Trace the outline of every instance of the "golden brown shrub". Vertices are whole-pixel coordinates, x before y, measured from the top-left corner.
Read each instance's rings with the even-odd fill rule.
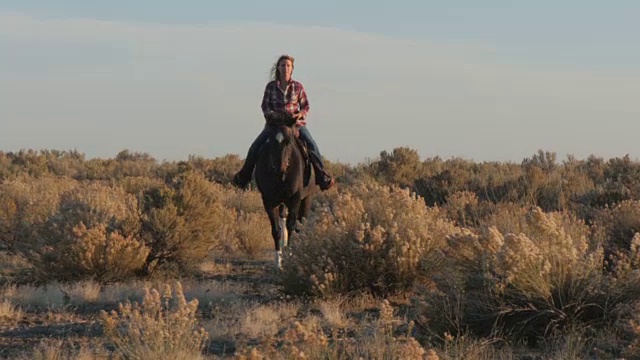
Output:
[[[608,255],[617,252],[628,252],[633,238],[636,233],[640,232],[640,201],[625,200],[610,208],[605,208],[598,212],[595,217],[594,222],[597,231],[602,234],[603,245],[607,250]]]
[[[270,229],[270,223],[266,213],[245,213],[243,212],[238,215],[235,231],[235,237],[237,240],[237,247],[242,253],[247,255],[252,258],[255,258],[261,250],[274,248],[274,244]]]
[[[187,302],[183,293],[181,284],[177,282],[173,288],[167,284],[163,285],[162,294],[157,290],[146,288],[142,303],[132,302],[119,303],[119,310],[108,313],[102,310],[100,315],[107,339],[115,348],[116,354],[126,359],[174,359],[178,360],[203,359],[202,353],[208,334],[203,328],[198,326],[196,316],[198,305],[197,299]]]
[[[36,278],[43,281],[54,279],[62,281],[69,281],[90,278],[100,281],[110,281],[133,275],[144,263],[148,250],[138,238],[140,227],[137,204],[133,196],[125,193],[122,188],[110,187],[96,183],[81,184],[73,189],[62,194],[57,209],[28,241],[20,245],[20,250],[33,266]]]
[[[423,275],[422,270],[431,254],[445,244],[445,236],[459,230],[446,219],[438,208],[427,208],[422,199],[396,187],[387,187],[376,184],[358,184],[349,191],[338,195],[314,214],[298,233],[292,236],[291,256],[285,256],[284,270],[282,274],[286,291],[322,295],[367,291],[384,294],[408,288]]]
[[[173,178],[168,185],[157,186],[147,189],[141,197],[142,223],[142,235],[146,245],[151,249],[145,265],[145,272],[149,274],[159,265],[166,263],[171,263],[183,268],[191,268],[206,258],[211,250],[222,248],[222,238],[233,232],[236,219],[235,211],[224,206],[223,201],[226,195],[226,190],[219,184],[207,181],[201,173],[193,171],[188,171]]]
[[[437,289],[425,289],[423,297],[424,313],[436,333],[447,331],[455,335],[469,328],[485,336],[497,329],[507,331],[514,336],[529,339],[564,331],[576,325],[603,327],[611,324],[612,319],[622,315],[621,309],[636,301],[638,278],[633,271],[622,271],[616,275],[603,273],[603,251],[591,238],[591,231],[584,222],[566,213],[546,213],[534,206],[518,220],[502,223],[502,229],[492,226],[478,233],[467,230],[448,236],[449,246],[443,249],[445,264],[440,276],[436,276]],[[494,324],[496,328],[487,327],[487,323]]]
[[[50,176],[37,178],[33,178],[29,176],[23,176],[0,184],[0,247],[15,252],[18,245],[23,242],[31,241],[41,225],[53,214],[57,211],[61,194],[75,187],[79,184],[74,180]]]

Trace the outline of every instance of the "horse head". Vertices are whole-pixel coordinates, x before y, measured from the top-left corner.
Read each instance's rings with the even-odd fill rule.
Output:
[[[282,176],[282,180],[284,181],[286,176],[287,170],[289,166],[292,153],[296,145],[296,140],[299,136],[299,132],[296,119],[287,114],[278,114],[268,118],[267,125],[273,128],[272,135],[270,141],[273,141],[273,147],[270,154],[272,168],[279,170]]]
[[[280,125],[277,128],[273,137],[278,150],[272,153],[273,156],[279,154],[279,159],[272,159],[273,167],[279,169],[282,176],[282,180],[285,180],[288,168],[290,164],[292,154],[295,144],[296,146],[295,139],[296,136],[295,131],[295,126],[291,126]],[[277,164],[273,164],[273,160],[278,160],[277,163],[280,166],[274,166]]]

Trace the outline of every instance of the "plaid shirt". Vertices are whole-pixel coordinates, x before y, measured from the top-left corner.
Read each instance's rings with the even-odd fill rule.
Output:
[[[302,113],[302,119],[306,118],[309,108],[309,102],[304,88],[302,84],[292,79],[284,92],[278,87],[279,81],[273,80],[266,85],[261,106],[264,116],[270,111],[284,111],[290,114],[294,115],[298,113]]]

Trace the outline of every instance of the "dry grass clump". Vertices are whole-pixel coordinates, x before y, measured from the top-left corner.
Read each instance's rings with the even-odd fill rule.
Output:
[[[54,308],[62,308],[68,305],[77,306],[81,306],[89,304],[108,304],[131,298],[141,298],[141,292],[142,284],[134,282],[130,284],[120,283],[112,283],[106,286],[95,281],[88,280],[69,283],[48,282],[45,286],[33,286],[29,285],[17,286],[7,286],[4,291],[4,296],[13,302],[27,308],[33,309]]]
[[[424,276],[424,267],[428,265],[430,255],[445,244],[445,236],[459,230],[441,214],[439,209],[425,207],[423,200],[411,194],[406,190],[369,183],[356,185],[351,190],[337,196],[324,207],[316,210],[314,216],[292,237],[291,256],[285,256],[284,269],[281,275],[285,291],[298,294],[331,295],[367,291],[377,294],[387,294],[406,289],[413,285],[416,280]]]
[[[93,279],[103,282],[125,278],[132,275],[143,266],[149,249],[138,238],[140,226],[135,198],[117,187],[111,187],[95,183],[86,183],[60,195],[60,202],[55,213],[44,222],[37,232],[20,246],[20,250],[33,267],[35,277],[42,281],[56,280],[63,281],[71,281],[85,279]]]
[[[204,328],[198,326],[196,316],[198,301],[194,299],[188,303],[183,295],[181,283],[177,282],[173,288],[169,285],[165,284],[160,295],[159,290],[146,288],[142,303],[130,302],[120,303],[118,311],[100,312],[101,320],[107,338],[115,348],[115,353],[126,359],[182,359],[186,360],[203,358],[202,354],[208,335]]]
[[[4,297],[0,297],[0,328],[8,325],[12,325],[16,323],[24,317],[24,313],[21,308],[17,306],[9,299]]]
[[[329,326],[328,319],[314,315],[309,315],[301,319],[294,318],[277,324],[279,329],[273,337],[263,339],[256,344],[251,345],[245,344],[236,354],[236,359],[389,359],[426,359],[437,360],[439,356],[431,349],[428,353],[418,341],[408,334],[412,331],[412,323],[408,323],[394,316],[394,309],[387,300],[381,300],[378,306],[378,317],[367,317],[359,323],[352,323],[347,329],[340,329]]]
[[[87,360],[110,359],[106,351],[96,346],[92,346],[83,344],[75,344],[71,341],[67,340],[54,340],[50,341],[43,341],[36,346],[31,352],[22,355],[17,359],[22,360]]]
[[[242,329],[244,333],[253,338],[269,338],[273,336],[278,332],[280,324],[295,317],[297,306],[288,306],[281,304],[276,304],[272,305],[262,305],[252,306],[246,310],[241,323]]]

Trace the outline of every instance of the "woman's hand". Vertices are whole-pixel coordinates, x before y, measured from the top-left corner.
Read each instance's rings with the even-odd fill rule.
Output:
[[[302,113],[298,113],[294,115],[293,116],[293,117],[296,121],[296,125],[299,126],[305,126],[307,121],[303,120],[303,115]]]

